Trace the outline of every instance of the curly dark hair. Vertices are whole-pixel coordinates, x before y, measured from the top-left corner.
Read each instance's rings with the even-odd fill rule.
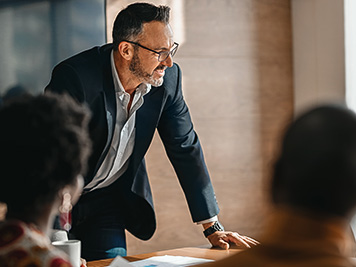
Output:
[[[91,143],[87,130],[90,113],[89,109],[73,100],[69,95],[48,94],[35,96],[27,95],[11,99],[0,108],[0,162],[1,166],[0,183],[0,201],[6,203],[9,211],[17,213],[40,212],[41,208],[54,200],[59,190],[67,185],[74,183],[76,177],[86,171],[87,160],[90,152]]]
[[[133,39],[140,35],[142,31],[143,23],[154,21],[159,21],[168,24],[170,15],[170,7],[166,6],[157,6],[147,3],[135,3],[128,6],[124,9],[120,11],[116,18],[114,22],[112,35],[113,39],[113,46],[114,50],[118,50],[118,44],[124,40],[128,40],[133,41]]]

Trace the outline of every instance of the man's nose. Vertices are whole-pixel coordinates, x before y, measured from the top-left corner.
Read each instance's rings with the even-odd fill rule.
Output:
[[[171,54],[169,54],[169,55],[165,60],[161,62],[162,64],[168,67],[172,67],[173,65],[173,60]]]

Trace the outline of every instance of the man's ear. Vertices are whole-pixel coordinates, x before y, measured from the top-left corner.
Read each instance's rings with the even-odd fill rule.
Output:
[[[126,60],[131,60],[134,54],[134,49],[132,45],[130,43],[123,41],[124,42],[120,42],[120,44],[118,46],[118,51],[122,57],[123,58]]]

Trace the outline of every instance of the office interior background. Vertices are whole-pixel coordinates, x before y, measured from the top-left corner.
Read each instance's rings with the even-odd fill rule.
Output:
[[[171,9],[171,24],[180,47],[174,59],[182,68],[184,96],[190,110],[193,122],[202,144],[206,160],[221,211],[219,218],[227,230],[235,231],[258,239],[265,220],[272,211],[269,202],[269,181],[275,157],[278,152],[280,137],[286,125],[299,112],[314,105],[328,102],[345,103],[355,110],[356,104],[354,70],[356,63],[356,28],[356,21],[350,14],[356,11],[355,0],[147,0],[152,3],[169,5]],[[41,93],[49,80],[53,66],[63,59],[88,48],[110,42],[112,25],[115,15],[134,0],[0,0],[1,49],[0,58],[0,95],[4,97],[10,89],[24,89],[36,93]],[[158,136],[155,136],[146,158],[154,199],[158,228],[152,239],[148,241],[137,240],[128,233],[128,255],[186,246],[201,246],[209,245],[202,232],[202,227],[193,224],[181,189]],[[4,217],[4,211],[0,212],[0,217]]]

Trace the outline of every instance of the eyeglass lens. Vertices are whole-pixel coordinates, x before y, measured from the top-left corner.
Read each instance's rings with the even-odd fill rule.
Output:
[[[159,53],[159,56],[158,61],[160,62],[165,61],[168,57],[170,54],[172,58],[176,53],[178,46],[177,44],[171,51],[163,51]]]

